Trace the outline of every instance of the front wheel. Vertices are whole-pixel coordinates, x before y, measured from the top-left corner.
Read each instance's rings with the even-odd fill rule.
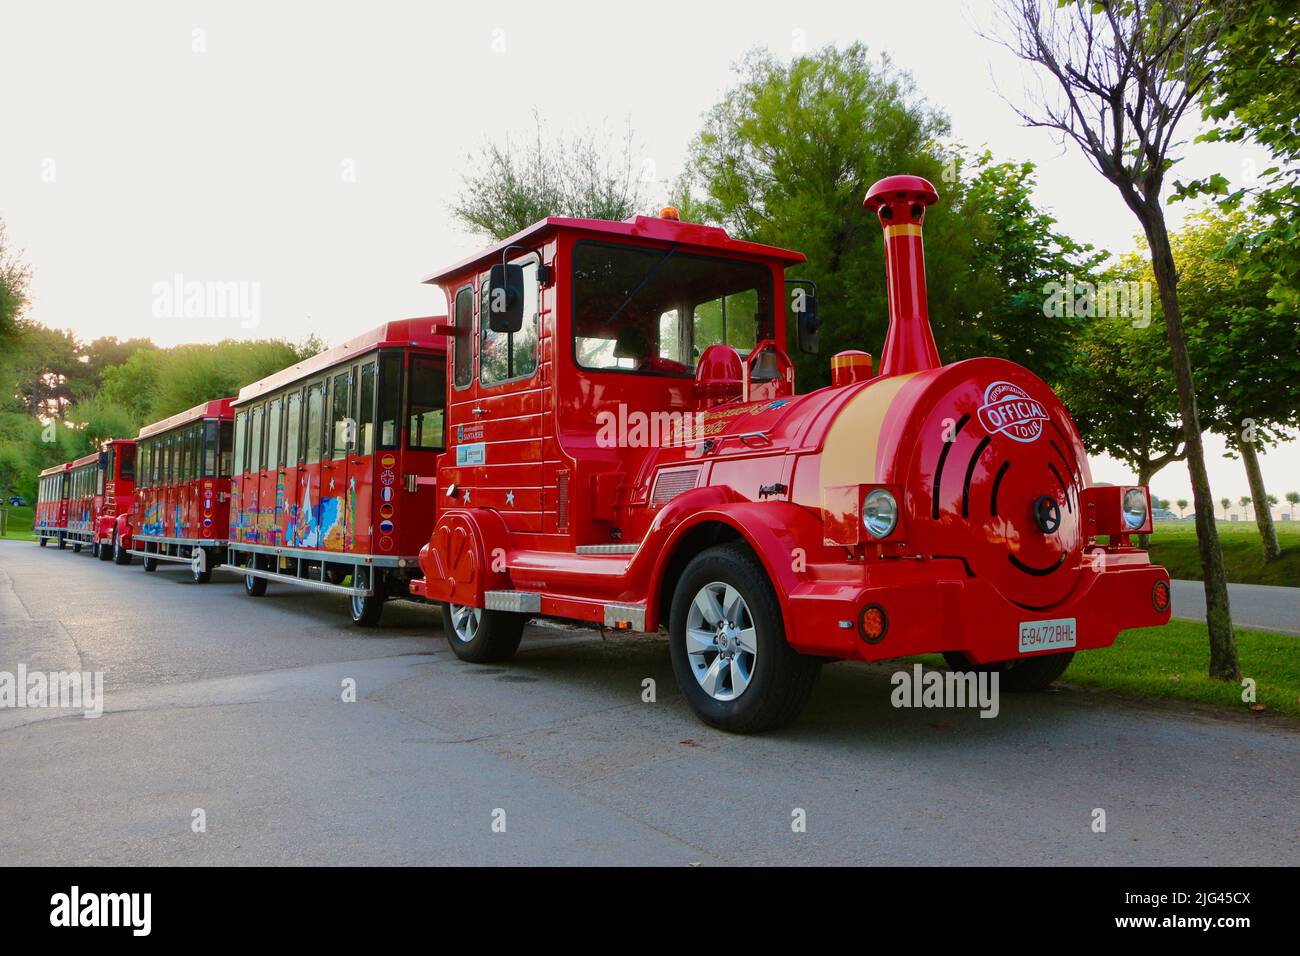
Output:
[[[131,560],[131,556],[122,545],[122,544],[115,531],[113,538],[112,555],[114,563],[121,566],[128,565]]]
[[[110,561],[113,557],[113,553],[109,542],[100,542],[95,545],[95,552],[100,561]]]
[[[265,594],[267,589],[267,579],[251,575],[246,575],[244,581],[245,590],[248,595],[254,597],[259,597]]]
[[[39,546],[43,548],[47,546],[48,542],[48,538],[42,536],[39,540]]]
[[[372,627],[378,624],[381,616],[385,601],[384,594],[377,592],[369,595],[361,594],[354,594],[350,599],[350,612],[353,623],[361,627]]]
[[[521,641],[523,628],[529,618],[525,615],[506,611],[488,610],[453,604],[444,604],[442,611],[444,632],[453,651],[460,660],[477,663],[489,663],[507,660],[515,654]]]
[[[82,544],[79,542],[74,542],[73,549],[74,553],[80,553],[82,550]]]
[[[943,656],[950,669],[957,671],[994,672],[1000,674],[999,683],[1000,689],[1010,692],[1031,692],[1045,689],[1062,675],[1071,662],[1075,652],[1069,651],[979,665],[974,664],[961,652],[944,652]]]
[[[156,558],[151,556],[144,556],[142,559],[142,566],[145,572],[152,573],[156,571],[158,566],[158,562]]]
[[[822,660],[797,653],[787,643],[779,601],[762,567],[745,546],[731,543],[709,549],[690,561],[678,582],[671,607],[669,633],[670,652],[678,685],[697,715],[708,724],[734,733],[751,733],[776,728],[796,719],[810,698],[821,669]]]
[[[67,546],[67,542],[66,538],[62,534],[58,538],[58,550],[65,550]]]

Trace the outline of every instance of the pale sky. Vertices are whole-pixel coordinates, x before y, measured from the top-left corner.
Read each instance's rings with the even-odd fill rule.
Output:
[[[1020,62],[974,32],[990,16],[985,2],[658,2],[650,6],[560,2],[544,4],[157,2],[39,4],[0,0],[0,87],[6,91],[5,146],[0,152],[0,217],[34,269],[32,319],[88,338],[146,336],[163,345],[237,337],[303,338],[312,331],[335,343],[389,318],[444,311],[441,293],[418,279],[483,244],[452,226],[447,211],[469,156],[485,139],[529,129],[536,106],[554,130],[606,126],[617,136],[629,121],[654,178],[649,190],[655,205],[678,172],[701,117],[732,81],[731,65],[753,46],[767,46],[780,56],[860,39],[912,72],[921,91],[950,115],[956,140],[1039,165],[1037,202],[1053,211],[1072,236],[1119,252],[1131,247],[1138,226],[1117,195],[1073,149],[1062,149],[1042,130],[1023,129],[999,92],[1018,99],[1024,84]],[[258,320],[158,318],[158,288],[179,276],[186,282],[239,283],[258,292]],[[1195,144],[1177,170],[1182,179],[1217,171],[1239,184],[1270,165],[1262,151],[1234,144]],[[1292,442],[1262,457],[1272,494],[1300,488],[1300,443]],[[1249,494],[1241,467],[1209,436],[1214,497]],[[1153,491],[1166,498],[1191,497],[1185,466],[1176,463],[1154,479]],[[1115,483],[1133,480],[1122,465],[1097,457],[1093,477]]]

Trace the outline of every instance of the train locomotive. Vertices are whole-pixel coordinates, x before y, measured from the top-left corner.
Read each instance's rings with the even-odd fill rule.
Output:
[[[938,194],[925,179],[895,175],[872,185],[863,204],[883,227],[890,321],[878,368],[865,351],[831,356],[831,385],[797,395],[786,333],[805,351],[817,351],[816,287],[785,272],[805,260],[798,252],[732,239],[723,229],[682,222],[674,210],[617,222],[552,217],[427,279],[447,296],[447,318],[373,335],[241,392],[237,409],[229,562],[256,596],[274,579],[346,593],[358,624],[373,625],[386,598],[401,597],[440,603],[446,640],[459,658],[477,663],[511,658],[530,618],[555,618],[633,634],[666,630],[676,680],[695,714],[711,725],[739,733],[772,729],[798,717],[825,662],[942,653],[954,668],[997,671],[1003,690],[1038,690],[1061,675],[1076,651],[1109,646],[1123,629],[1164,624],[1170,619],[1169,577],[1131,539],[1152,530],[1148,489],[1094,485],[1079,434],[1058,396],[1029,370],[996,357],[941,363],[929,323],[922,241],[925,213]],[[361,489],[365,514],[339,517],[337,541],[293,542],[291,521],[319,524],[321,501],[304,492],[282,510],[285,463],[323,487]],[[394,514],[425,543],[416,556],[390,534]],[[400,356],[376,377],[365,353]],[[436,397],[419,381],[435,368],[446,386]],[[368,502],[383,496],[382,531]],[[263,408],[277,430],[253,428]],[[319,391],[317,417],[305,411]]]

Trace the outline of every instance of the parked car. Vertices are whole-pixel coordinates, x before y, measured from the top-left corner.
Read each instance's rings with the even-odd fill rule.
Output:
[[[15,507],[22,507],[27,505],[27,500],[20,495],[11,495],[8,500],[8,504]]]
[[[1174,513],[1166,509],[1153,509],[1152,516],[1154,520],[1159,521],[1165,520],[1172,521],[1179,520],[1178,516]]]

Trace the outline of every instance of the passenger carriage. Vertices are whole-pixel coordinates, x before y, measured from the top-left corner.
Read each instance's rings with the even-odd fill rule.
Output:
[[[113,540],[113,556],[117,564],[129,564],[132,555],[140,557],[145,572],[154,572],[161,562],[186,563],[196,583],[209,582],[213,569],[226,560],[230,501],[230,476],[234,456],[232,398],[209,401],[142,428],[138,436],[138,480],[133,511],[117,523]]]
[[[103,450],[89,454],[68,465],[69,495],[66,537],[73,543],[74,551],[80,551],[83,545],[90,545],[94,556],[107,560],[112,554],[112,541],[117,517],[130,513],[134,500],[136,445],[133,439],[115,439],[105,443]]]
[[[38,477],[37,498],[33,516],[33,531],[41,547],[45,547],[49,541],[56,541],[60,550],[66,546],[69,485],[68,471],[70,463],[62,463],[42,470]]]
[[[353,621],[365,627],[377,623],[386,598],[407,596],[409,580],[419,572],[418,553],[433,526],[435,458],[444,447],[446,342],[433,318],[390,321],[356,338],[243,388],[234,404],[234,452],[228,569],[243,574],[248,595],[261,596],[270,580],[348,596]]]

